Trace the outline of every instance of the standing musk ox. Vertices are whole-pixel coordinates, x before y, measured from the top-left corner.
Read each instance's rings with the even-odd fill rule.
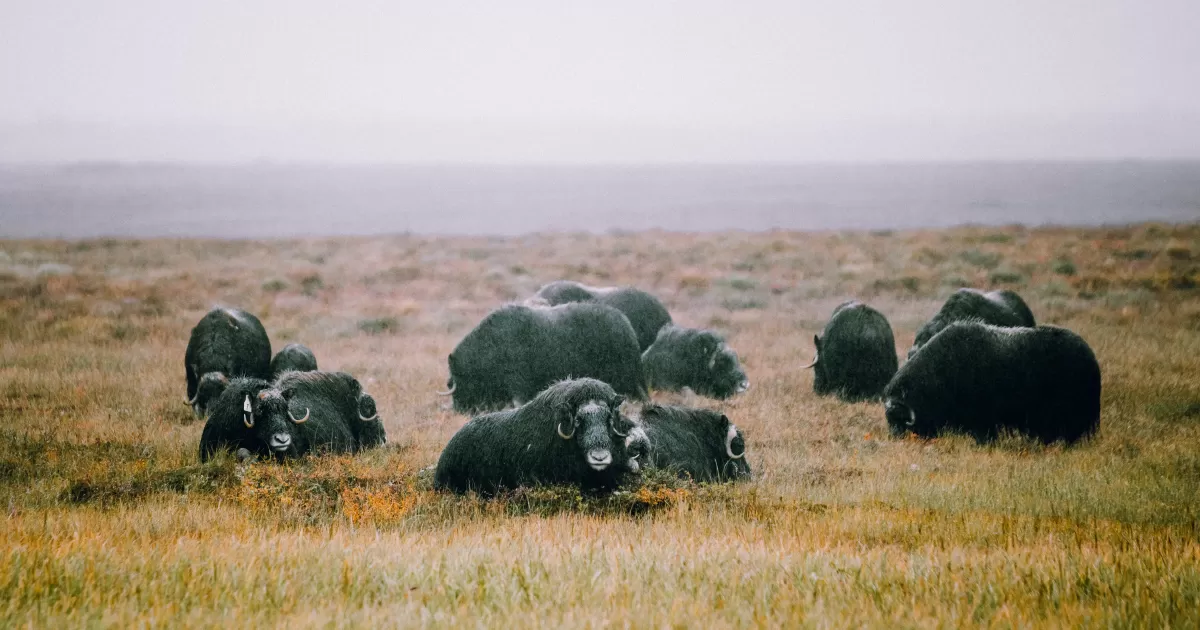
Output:
[[[745,458],[746,448],[743,433],[723,414],[709,410],[649,404],[645,407],[626,440],[626,446],[630,460],[628,466],[633,472],[639,472],[642,465],[669,470],[685,478],[689,477],[697,482],[715,482],[748,479],[752,473]]]
[[[434,487],[461,493],[472,490],[492,496],[499,490],[539,484],[573,484],[589,490],[613,489],[628,471],[625,441],[633,424],[618,411],[624,399],[608,385],[595,379],[585,378],[554,383],[524,406],[475,417],[452,437],[439,458],[434,479]]]
[[[519,405],[530,400],[550,384],[563,379],[589,377],[608,383],[621,395],[638,400],[647,400],[636,337],[628,320],[616,309],[596,303],[573,303],[554,307],[533,307],[522,305],[507,305],[492,312],[458,344],[448,358],[450,377],[445,395],[452,395],[455,410],[466,413],[500,409],[511,403]]]
[[[273,383],[253,378],[235,378],[214,403],[201,437],[199,450],[200,460],[205,461],[220,449],[245,449],[253,454],[280,459],[298,457],[312,451],[351,452],[384,444],[385,432],[376,412],[375,401],[363,392],[360,383],[349,374],[338,372],[289,372]]]
[[[818,395],[835,394],[844,401],[851,402],[879,399],[884,388],[899,368],[893,332],[885,316],[871,307],[856,301],[849,301],[837,306],[821,335],[814,336],[816,352],[812,362],[804,367],[814,369],[813,390]]]
[[[1032,327],[1036,325],[1033,314],[1025,302],[1017,293],[1007,290],[1002,290],[985,293],[976,289],[962,288],[951,295],[936,314],[918,330],[913,345],[908,352],[909,359],[933,337],[951,324],[961,321],[976,321],[1002,327]]]
[[[983,442],[994,438],[1003,429],[1018,431],[1047,443],[1062,439],[1071,444],[1097,431],[1100,419],[1101,371],[1089,344],[1072,332],[1058,327],[1007,328],[972,322],[959,322],[946,327],[903,366],[884,390],[887,422],[894,435],[909,431],[926,438],[935,436],[943,430],[960,430]]]
[[[298,343],[293,343],[283,347],[270,361],[270,372],[273,378],[277,378],[286,371],[294,371],[305,372],[318,370],[317,362],[314,354],[310,348]]]
[[[613,307],[626,316],[636,333],[640,351],[644,352],[654,341],[659,330],[663,327],[672,323],[672,319],[668,311],[658,299],[651,294],[632,287],[591,287],[577,282],[561,280],[544,285],[533,298],[543,300],[550,306],[580,302],[595,302]]]
[[[701,395],[718,399],[724,399],[747,390],[750,384],[736,354],[719,334],[706,330],[684,328],[668,325],[660,330],[654,342],[641,356],[642,368],[650,388],[668,391],[679,391],[686,387]]]
[[[269,337],[258,318],[243,310],[231,308],[216,308],[207,313],[192,330],[185,354],[185,367],[187,386],[187,402],[197,415],[203,415],[234,377],[270,378],[271,351]]]

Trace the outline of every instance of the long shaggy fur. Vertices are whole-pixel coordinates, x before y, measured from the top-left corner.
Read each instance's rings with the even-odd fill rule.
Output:
[[[273,378],[277,378],[287,371],[318,371],[318,366],[314,353],[308,347],[298,343],[293,343],[285,346],[271,359],[270,369]]]
[[[963,431],[983,442],[994,438],[1002,430],[1013,430],[1049,443],[1061,439],[1070,444],[1095,433],[1099,429],[1101,402],[1101,370],[1091,349],[1081,337],[1066,329],[1049,326],[1030,328],[1006,328],[973,322],[958,322],[944,329],[901,368],[884,391],[888,424],[897,435],[909,431],[923,437],[932,437],[944,430]]]
[[[723,414],[710,410],[650,404],[644,407],[636,422],[637,428],[627,440],[627,448],[641,465],[670,470],[682,477],[690,478],[698,482],[715,482],[750,479],[751,469],[745,458],[745,440],[740,430]],[[731,426],[736,434],[730,445],[734,454],[742,457],[731,459],[726,450],[726,442]]]
[[[912,347],[907,354],[910,358],[923,346],[937,334],[953,323],[963,321],[976,321],[1002,327],[1032,327],[1036,325],[1032,312],[1024,301],[1017,293],[1007,290],[1002,290],[985,293],[976,289],[962,288],[951,295],[936,314],[918,330]]]
[[[837,306],[820,336],[814,337],[817,355],[814,371],[813,390],[819,395],[835,395],[848,402],[879,399],[884,388],[899,368],[893,331],[885,316],[869,306],[855,301],[850,301]]]
[[[749,381],[735,353],[726,343],[723,337],[710,330],[685,328],[667,325],[660,330],[655,341],[642,355],[642,368],[651,389],[670,391],[679,391],[686,387],[701,395],[723,400],[748,389]]]
[[[192,330],[185,354],[186,391],[188,400],[196,399],[193,408],[196,413],[203,414],[228,383],[229,379],[237,377],[270,378],[271,347],[267,334],[259,319],[249,312],[233,308],[216,308],[206,314]],[[206,381],[202,388],[201,379]]]
[[[573,303],[554,307],[505,306],[492,312],[460,342],[448,358],[454,409],[467,413],[499,409],[515,401],[519,404],[530,400],[553,382],[569,378],[592,377],[608,383],[620,394],[638,400],[645,400],[647,396],[635,334],[627,319],[616,309],[596,303]]]
[[[672,318],[663,304],[653,295],[632,287],[593,287],[572,281],[560,280],[545,285],[535,294],[535,298],[543,300],[551,306],[577,302],[596,302],[615,308],[625,315],[636,333],[640,351],[644,352],[654,341],[659,330],[663,327],[672,323]]]

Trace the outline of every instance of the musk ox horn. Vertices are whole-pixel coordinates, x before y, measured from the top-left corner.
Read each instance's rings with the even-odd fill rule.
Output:
[[[732,442],[737,436],[736,427],[731,424],[728,431],[725,443],[726,454],[732,459],[742,459],[745,455],[745,450],[740,454],[735,455],[732,450]]]
[[[244,412],[243,419],[244,425],[248,428],[253,428],[254,426],[253,410],[249,394],[245,398],[243,408]]]
[[[188,405],[191,406],[195,405],[199,395],[199,386],[197,386],[196,394],[190,399],[185,398]]]
[[[625,438],[629,436],[629,432],[621,433],[617,428],[617,423],[614,418],[614,420],[611,424],[612,431],[619,437]]]
[[[289,407],[288,412],[288,416],[294,423],[299,424],[307,422],[310,416],[310,409],[306,407],[306,412],[303,418],[298,419],[293,416]]]
[[[802,366],[801,370],[802,369],[809,369],[814,367],[819,361],[820,352],[818,350],[814,355],[812,362],[806,365]]]
[[[570,434],[565,434],[561,428],[561,420],[556,425],[556,431],[559,437],[565,440],[570,440],[573,436],[576,431],[576,426],[572,422],[572,429]]]
[[[437,392],[437,395],[442,396],[446,396],[451,395],[455,392],[457,385],[456,381],[452,383],[449,389],[445,391],[441,391]]]
[[[378,417],[377,411],[375,414],[369,417],[365,417],[360,413],[358,413],[358,418],[359,416],[360,421],[375,421]]]

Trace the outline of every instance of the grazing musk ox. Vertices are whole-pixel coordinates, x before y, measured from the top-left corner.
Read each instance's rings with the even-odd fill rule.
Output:
[[[747,390],[750,384],[736,354],[726,343],[723,337],[713,331],[678,327],[668,324],[660,330],[654,342],[641,356],[642,368],[651,389],[678,391],[686,387],[701,395],[718,399],[724,399]]]
[[[207,460],[217,451],[226,448],[233,450],[245,449],[253,454],[281,459],[301,456],[311,451],[352,452],[382,444],[385,440],[384,429],[376,414],[374,400],[363,392],[358,381],[348,374],[339,372],[289,372],[273,383],[255,378],[236,378],[214,403],[201,437],[199,452],[201,461]]]
[[[551,306],[579,302],[597,302],[615,308],[625,315],[636,333],[640,351],[644,352],[654,341],[659,330],[663,327],[672,323],[672,319],[668,311],[656,297],[644,291],[631,287],[593,287],[572,281],[560,280],[545,285],[538,290],[533,298],[543,300]]]
[[[455,410],[468,413],[498,409],[512,403],[519,405],[530,400],[551,383],[568,378],[592,377],[608,383],[620,394],[636,400],[647,399],[636,337],[627,319],[616,309],[595,303],[572,303],[554,307],[533,307],[522,305],[507,305],[492,312],[458,344],[448,358],[450,377],[445,395],[452,395]]]
[[[1061,439],[1070,444],[1094,433],[1100,425],[1101,371],[1089,345],[1075,333],[1058,327],[1008,328],[972,322],[958,322],[941,331],[902,367],[884,390],[886,418],[893,435],[910,431],[921,437],[934,437],[943,429],[964,431],[981,442],[993,439],[1002,430],[1013,430],[1049,443]]]
[[[298,343],[293,343],[287,345],[272,358],[270,365],[271,378],[278,378],[284,371],[318,371],[318,366],[314,353],[308,347]]]
[[[835,394],[844,401],[853,402],[879,399],[884,388],[898,369],[898,361],[892,329],[885,316],[871,307],[856,301],[848,301],[836,307],[822,334],[814,337],[816,352],[812,362],[804,367],[814,369],[813,390],[819,395]]]
[[[913,345],[908,352],[909,359],[935,335],[954,322],[963,321],[976,321],[1002,327],[1032,327],[1036,325],[1034,317],[1028,306],[1018,294],[1009,290],[1001,290],[985,293],[976,289],[962,288],[951,295],[936,314],[918,330]]]
[[[613,489],[628,471],[625,441],[633,424],[618,411],[624,399],[608,385],[595,379],[585,378],[554,383],[522,407],[479,416],[464,425],[451,439],[439,457],[433,487],[461,493],[473,490],[489,496],[500,490],[539,484],[573,484],[589,490]]]
[[[709,410],[651,404],[645,406],[626,440],[626,446],[630,460],[628,467],[635,473],[643,466],[666,469],[699,482],[715,482],[748,479],[752,473],[745,458],[746,448],[743,433],[723,414]]]
[[[185,354],[185,369],[187,385],[187,402],[198,416],[203,414],[234,377],[270,378],[271,342],[260,321],[252,314],[236,308],[215,308],[207,313],[192,330]]]

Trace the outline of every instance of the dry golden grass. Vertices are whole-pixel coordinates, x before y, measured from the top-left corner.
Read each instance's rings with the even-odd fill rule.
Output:
[[[284,241],[173,241],[0,242],[0,509],[0,626],[162,625],[602,627],[1198,626],[1200,613],[1200,225],[1095,229],[974,228],[898,233],[548,234],[513,239],[394,237]],[[742,357],[754,388],[732,402],[688,401],[725,410],[746,432],[755,481],[735,486],[698,487],[657,476],[612,498],[588,497],[566,489],[529,489],[491,502],[430,492],[427,468],[462,422],[434,393],[446,380],[446,353],[487,311],[559,277],[600,285],[635,284],[661,296],[681,324],[721,329]],[[839,301],[856,296],[888,314],[903,353],[918,325],[958,285],[1017,288],[1043,322],[1071,327],[1091,343],[1105,371],[1101,436],[1077,448],[1044,447],[1014,438],[984,448],[954,435],[930,442],[888,439],[881,409],[814,397],[806,370],[813,336]],[[182,358],[190,327],[218,302],[259,313],[276,347],[297,340],[313,347],[323,368],[353,372],[376,398],[390,438],[387,448],[357,456],[309,458],[289,465],[196,462],[201,425],[185,407]]]

